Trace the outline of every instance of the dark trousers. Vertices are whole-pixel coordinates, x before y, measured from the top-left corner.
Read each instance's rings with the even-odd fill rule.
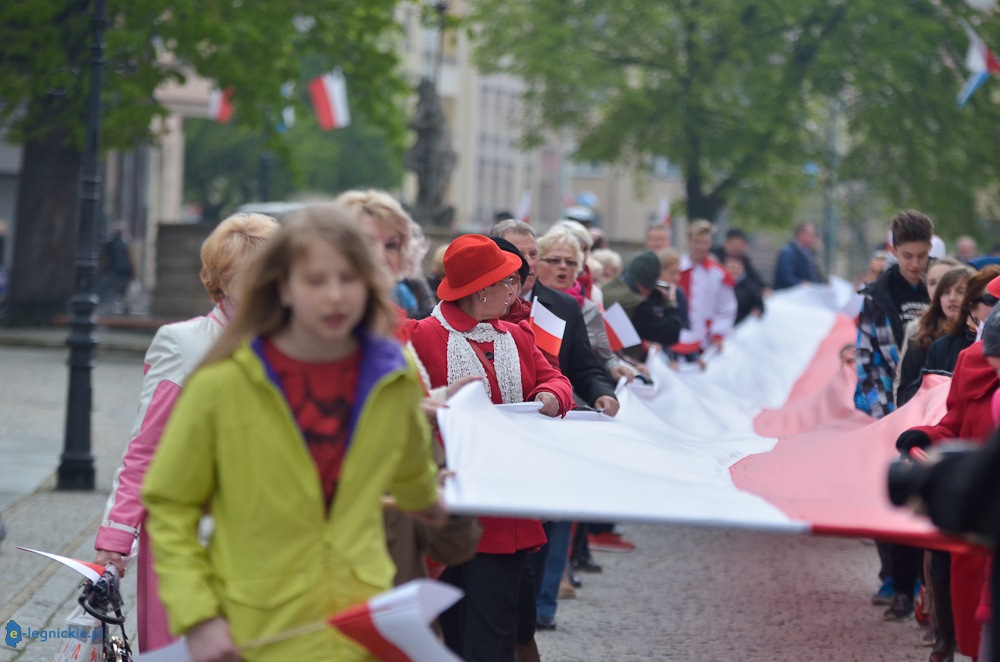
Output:
[[[587,537],[591,534],[598,534],[612,531],[615,524],[607,523],[581,522],[577,521],[573,535],[570,554],[570,559],[587,559],[591,558],[591,554]]]
[[[535,552],[528,555],[521,578],[520,587],[518,592],[517,613],[517,624],[516,643],[520,645],[532,642],[536,631],[536,602],[541,576],[536,570],[533,558],[541,552]]]
[[[893,579],[893,585],[896,593],[904,593],[912,596],[915,590],[917,581],[921,574],[923,562],[924,549],[898,544],[891,544],[892,564],[891,575]]]
[[[876,541],[876,546],[880,562],[879,579],[884,582],[892,576],[892,544],[880,541]]]
[[[474,559],[464,564],[446,568],[440,579],[461,589],[466,593],[457,604],[441,614],[440,622],[448,647],[468,662],[514,662],[518,615],[518,599],[524,577],[527,553],[521,550],[513,554],[477,554]]]

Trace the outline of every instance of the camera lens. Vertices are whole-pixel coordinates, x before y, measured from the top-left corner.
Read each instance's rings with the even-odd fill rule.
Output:
[[[904,506],[913,496],[919,496],[920,489],[927,476],[927,468],[919,464],[907,461],[896,461],[890,465],[888,475],[888,492],[890,500],[895,506]]]

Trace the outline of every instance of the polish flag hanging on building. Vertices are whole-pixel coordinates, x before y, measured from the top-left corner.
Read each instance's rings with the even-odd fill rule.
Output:
[[[521,199],[516,218],[526,223],[530,223],[531,193],[530,187],[524,191]]]
[[[210,94],[208,108],[208,117],[220,123],[227,123],[231,119],[233,112],[233,107],[231,101],[234,89],[230,87],[223,90],[214,87]]]
[[[960,108],[964,106],[975,91],[992,75],[1000,74],[1000,58],[987,46],[983,40],[965,20],[959,19],[969,39],[969,45],[965,62],[966,68],[970,71],[970,75],[959,94],[957,98],[957,103]]]
[[[538,301],[536,296],[533,302],[530,318],[530,322],[535,335],[536,345],[542,350],[553,356],[558,356],[565,330],[566,322],[550,311]]]
[[[324,131],[345,127],[350,124],[350,116],[347,96],[346,79],[340,71],[334,71],[315,78],[309,83],[308,88],[319,126]]]
[[[620,303],[616,302],[604,312],[604,322],[611,348],[614,352],[641,344],[642,341],[630,319]]]

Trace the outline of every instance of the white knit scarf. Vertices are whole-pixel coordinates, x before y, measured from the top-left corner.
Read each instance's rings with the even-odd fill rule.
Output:
[[[439,303],[430,314],[449,332],[447,351],[447,378],[449,385],[464,377],[471,376],[480,376],[491,399],[492,393],[486,369],[469,341],[484,343],[492,341],[494,357],[493,363],[501,394],[501,399],[504,404],[523,402],[523,393],[519,355],[512,335],[508,332],[501,332],[489,323],[477,323],[471,330],[463,332],[457,330],[449,324],[441,312]]]

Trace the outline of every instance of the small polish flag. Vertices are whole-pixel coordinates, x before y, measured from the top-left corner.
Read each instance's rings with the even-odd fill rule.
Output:
[[[530,223],[531,189],[526,189],[523,194],[521,199],[520,204],[516,218],[526,223]]]
[[[340,71],[335,71],[315,78],[309,83],[308,88],[319,126],[324,131],[340,128],[350,124],[350,117],[347,96],[346,80]]]
[[[325,620],[295,628],[271,636],[242,643],[240,651],[253,650],[269,644],[320,631],[331,626],[364,647],[380,660],[391,662],[461,662],[440,640],[429,626],[433,620],[462,597],[462,591],[448,584],[419,578],[376,596],[364,603],[346,609]],[[141,655],[142,662],[186,662],[192,658],[185,637],[166,646]]]
[[[621,304],[616,302],[604,312],[604,321],[612,351],[618,351],[633,346],[640,345],[642,341],[635,328]]]
[[[408,582],[388,592],[376,596],[365,603],[348,609],[330,618],[328,623],[365,647],[380,660],[388,662],[459,662],[460,658],[455,655],[440,641],[430,627],[430,623],[442,612],[463,597],[461,591],[445,583],[422,579]]]
[[[233,88],[231,87],[223,91],[218,88],[213,88],[210,94],[208,109],[208,117],[220,123],[226,123],[231,119],[233,112],[233,107],[231,101],[233,93]]]
[[[533,302],[530,317],[530,322],[535,335],[536,345],[542,350],[553,356],[558,356],[565,330],[566,322],[547,309],[538,301],[536,296]]]
[[[660,198],[660,200],[657,215],[657,223],[661,223],[669,228],[672,224],[672,222],[669,199],[666,195]]]
[[[86,578],[95,583],[99,580],[105,571],[106,567],[101,565],[34,549],[21,547],[16,548],[20,550],[37,554],[47,557],[60,563],[74,570],[82,575]]]

